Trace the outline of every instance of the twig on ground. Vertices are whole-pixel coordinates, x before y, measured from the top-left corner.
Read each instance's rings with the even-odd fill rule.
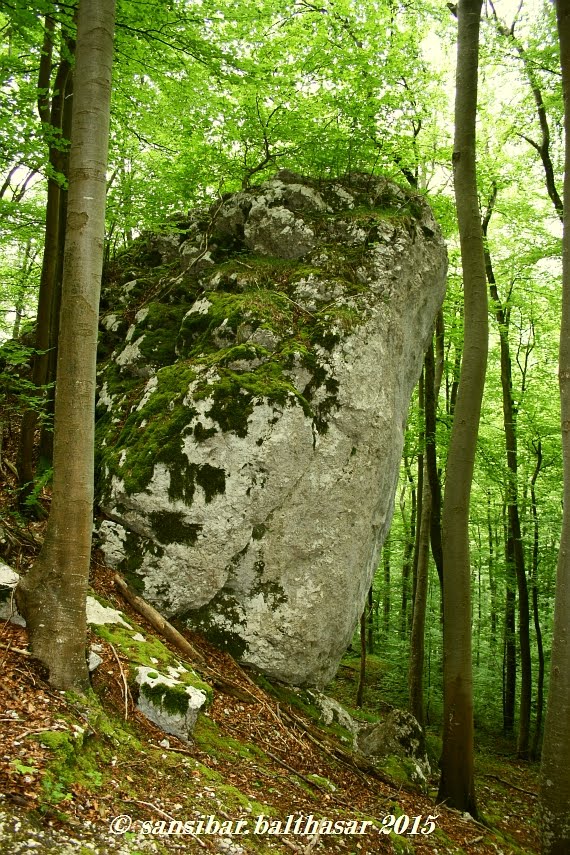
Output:
[[[512,789],[516,790],[525,794],[533,797],[538,799],[538,793],[521,788],[514,784],[496,775],[487,773],[482,776],[484,777],[496,780]]]
[[[18,648],[10,644],[7,644],[0,642],[0,648],[6,649],[7,651],[16,653],[17,654],[28,657],[32,657],[32,652]]]
[[[264,748],[264,752],[273,760],[281,765],[297,777],[303,780],[311,787],[321,791],[322,792],[327,792],[326,789],[310,779],[273,753],[266,748]]]
[[[154,804],[149,802],[143,801],[136,799],[123,799],[124,802],[133,803],[150,808],[160,816],[172,822],[177,822],[177,819],[164,811]],[[196,842],[203,848],[207,849],[211,848],[195,834],[189,831],[189,836],[196,840]]]
[[[119,574],[115,574],[114,579],[115,584],[123,596],[133,607],[140,614],[147,619],[152,626],[164,637],[172,643],[183,653],[190,658],[204,664],[205,660],[202,654],[155,609],[142,598],[132,592],[125,581]]]
[[[112,643],[108,642],[111,648],[120,670],[121,675],[123,684],[124,692],[124,703],[125,705],[124,716],[126,722],[128,719],[128,702],[130,693],[126,676],[125,672],[116,650]]]

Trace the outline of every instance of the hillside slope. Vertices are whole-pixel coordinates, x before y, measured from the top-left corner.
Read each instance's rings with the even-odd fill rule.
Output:
[[[537,833],[532,824],[534,773],[526,767],[480,755],[479,795],[482,813],[496,826],[492,830],[434,803],[436,779],[425,794],[399,783],[352,754],[347,733],[337,726],[323,727],[307,694],[248,675],[229,655],[218,652],[197,635],[189,638],[205,659],[205,664],[189,663],[214,689],[214,700],[206,714],[200,715],[192,744],[183,743],[155,728],[135,707],[136,691],[129,683],[127,656],[118,645],[95,637],[103,661],[93,674],[93,694],[88,698],[71,697],[50,689],[38,665],[26,652],[26,629],[4,621],[0,626],[0,727],[3,749],[0,759],[0,849],[8,855],[29,851],[56,852],[209,852],[243,855],[250,852],[429,853],[497,853],[527,855],[537,851]],[[119,608],[140,627],[152,654],[153,645],[165,644],[180,659],[179,653],[118,595],[110,570],[94,562],[93,587],[100,597]],[[346,695],[357,671],[348,662],[334,687]],[[309,817],[329,819],[329,825],[316,826]],[[405,833],[383,833],[382,825]]]

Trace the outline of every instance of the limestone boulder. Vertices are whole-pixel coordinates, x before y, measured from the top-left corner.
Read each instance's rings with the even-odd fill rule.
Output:
[[[408,779],[413,783],[425,786],[431,770],[426,751],[424,733],[416,718],[407,711],[394,709],[379,723],[361,727],[355,738],[355,748],[366,757],[378,762],[381,767],[388,770],[394,777]]]
[[[230,196],[173,224],[173,234],[140,238],[110,270],[103,296],[97,431],[98,502],[103,516],[98,535],[107,561],[128,576],[131,584],[168,617],[180,617],[246,662],[279,679],[299,685],[321,685],[331,678],[356,626],[391,518],[408,405],[445,288],[446,250],[437,224],[423,199],[382,178],[364,175],[317,183],[285,171],[260,186]]]

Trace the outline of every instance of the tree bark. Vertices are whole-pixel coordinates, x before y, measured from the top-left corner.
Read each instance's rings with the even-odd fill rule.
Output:
[[[512,389],[512,362],[509,340],[509,314],[499,296],[489,247],[487,241],[487,233],[497,194],[497,188],[495,183],[482,225],[484,241],[485,264],[490,293],[499,330],[500,344],[502,398],[507,467],[506,496],[507,503],[509,538],[511,543],[518,590],[519,620],[519,637],[521,668],[521,685],[517,752],[519,759],[528,759],[529,753],[532,687],[530,636],[530,610],[520,518],[518,492],[518,448],[516,427],[517,423],[517,410]]]
[[[65,225],[61,217],[62,198],[67,192],[61,182],[66,173],[67,155],[64,145],[63,127],[64,123],[66,90],[71,74],[71,67],[68,54],[71,42],[65,40],[53,87],[53,93],[50,102],[49,93],[51,60],[53,37],[53,21],[47,18],[43,50],[38,78],[38,109],[49,151],[49,166],[45,223],[44,249],[38,299],[35,346],[38,352],[34,355],[32,367],[32,381],[36,388],[36,394],[40,396],[47,383],[56,379],[49,377],[50,348],[53,344],[54,307],[58,298],[56,293],[61,284],[61,255]],[[38,408],[30,408],[23,415],[17,461],[21,504],[32,490],[34,475],[34,441],[38,418]]]
[[[538,590],[539,540],[539,525],[537,509],[535,484],[542,467],[542,449],[540,439],[535,447],[536,457],[536,462],[530,484],[531,500],[531,509],[533,525],[532,570],[531,581],[533,617],[537,642],[538,664],[536,714],[536,719],[531,752],[532,759],[537,760],[540,755],[540,743],[542,731],[544,700],[544,684],[545,662],[542,634],[540,622]]]
[[[427,601],[429,558],[429,540],[431,509],[431,493],[427,473],[424,473],[421,517],[419,523],[419,542],[416,585],[410,646],[410,662],[408,679],[410,711],[422,726],[424,725],[423,680],[425,624]]]
[[[368,634],[367,647],[368,653],[373,654],[375,645],[374,642],[374,608],[375,604],[374,601],[373,586],[371,585],[368,592],[368,610],[367,614],[368,620],[367,619]]]
[[[115,0],[81,0],[79,7],[67,222],[60,332],[54,442],[54,471],[52,505],[45,540],[39,557],[17,588],[17,602],[27,622],[32,652],[48,669],[50,684],[62,689],[84,690],[88,683],[86,656],[86,596],[90,559],[93,499],[94,416],[98,311],[103,253],[106,176],[109,128]]]
[[[423,459],[424,467],[422,482],[422,497],[418,528],[418,551],[415,592],[410,647],[410,662],[408,680],[410,711],[423,727],[425,720],[423,698],[423,681],[425,638],[425,624],[427,605],[430,538],[433,552],[433,527],[432,523],[433,505],[431,486],[431,480],[428,476],[429,459],[437,474],[435,444],[435,418],[436,404],[442,379],[443,361],[438,359],[437,370],[435,367],[433,345],[433,339],[427,349],[424,361],[424,409],[426,454]],[[441,334],[441,329],[437,323],[434,338]],[[427,453],[428,444],[431,449],[430,458]]]
[[[562,253],[562,313],[559,358],[559,376],[563,465],[563,518],[558,561],[550,678],[541,765],[540,804],[543,855],[561,855],[570,851],[570,730],[570,512],[570,206],[566,203],[570,196],[570,0],[556,0],[556,7],[560,49],[564,106],[565,152],[563,242]]]
[[[490,598],[490,639],[491,655],[494,656],[496,650],[497,634],[497,584],[495,576],[494,563],[494,556],[495,552],[494,543],[494,534],[491,513],[491,500],[490,491],[487,494],[487,521],[488,543],[488,567]]]
[[[477,192],[475,132],[477,104],[478,62],[481,0],[458,0],[458,36],[454,150],[453,155],[455,195],[460,237],[465,301],[463,357],[448,456],[442,520],[444,569],[444,706],[443,746],[438,800],[477,817],[473,763],[474,741],[471,645],[471,611],[469,533],[469,503],[486,367],[488,342],[488,311],[484,252]]]
[[[429,483],[431,508],[429,517],[430,523],[430,534],[431,548],[440,584],[440,589],[443,590],[443,553],[441,523],[441,508],[442,504],[440,479],[437,462],[436,443],[436,424],[437,402],[443,369],[443,320],[440,313],[436,327],[435,341],[438,353],[437,367],[435,363],[432,342],[428,347],[425,358],[425,408],[426,476]]]
[[[388,638],[390,631],[391,593],[391,549],[390,534],[389,532],[383,544],[382,553],[383,577],[383,584],[382,599],[383,603],[382,610],[382,632],[384,639]]]
[[[504,632],[503,679],[503,730],[505,735],[512,735],[514,731],[516,694],[516,615],[516,583],[511,533],[507,531],[505,549],[506,556],[505,575],[505,609]]]
[[[360,621],[360,660],[359,681],[357,689],[356,703],[356,707],[361,708],[363,704],[364,691],[366,680],[366,668],[367,648],[366,639],[367,609],[365,604]]]
[[[405,540],[402,564],[402,591],[400,621],[400,634],[403,639],[407,636],[409,623],[409,603],[411,592],[411,580],[413,555],[415,539],[417,506],[416,489],[409,461],[406,456],[404,459],[407,478],[410,485],[411,497],[411,504],[409,528],[406,532],[405,509],[405,496],[403,492],[400,503],[405,533]]]
[[[53,459],[53,422],[55,410],[55,384],[56,378],[61,306],[65,241],[65,225],[67,221],[67,190],[62,188],[59,194],[59,200],[57,265],[54,271],[55,279],[51,290],[52,300],[50,313],[48,361],[46,375],[47,390],[45,411],[46,417],[42,425],[39,446],[40,470],[50,465]],[[73,75],[69,74],[65,91],[65,101],[63,109],[62,136],[68,141],[71,137],[72,106],[73,98]],[[67,178],[69,173],[69,151],[67,148],[61,155],[59,166],[63,175]],[[76,44],[68,42],[69,47],[74,51]]]

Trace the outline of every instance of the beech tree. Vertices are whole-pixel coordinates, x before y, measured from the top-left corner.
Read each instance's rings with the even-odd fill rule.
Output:
[[[55,380],[55,363],[57,351],[65,222],[66,190],[65,183],[68,165],[68,142],[72,99],[71,95],[72,79],[71,60],[74,46],[68,30],[71,22],[62,20],[60,38],[61,45],[56,74],[52,82],[52,66],[56,64],[53,56],[56,37],[55,20],[46,14],[37,83],[37,107],[43,136],[48,147],[47,193],[43,257],[39,290],[35,340],[36,351],[32,361],[32,381],[40,393]],[[22,421],[17,465],[21,490],[20,499],[21,504],[33,489],[34,469],[34,436],[38,419],[38,407],[26,410]],[[48,466],[51,456],[51,442],[47,440],[48,432],[43,430],[43,464]]]
[[[563,517],[557,571],[554,629],[548,698],[541,768],[540,806],[543,855],[564,855],[570,851],[570,713],[570,638],[569,634],[570,614],[570,207],[567,203],[570,196],[570,0],[557,0],[556,5],[560,52],[564,106],[565,154],[562,272],[562,313],[559,358],[559,374],[564,482],[563,491]]]
[[[84,689],[88,680],[85,650],[86,638],[86,595],[90,560],[93,504],[94,415],[98,310],[102,266],[115,7],[115,0],[81,0],[79,5],[67,216],[55,413],[53,497],[46,535],[40,555],[27,575],[21,580],[16,593],[18,605],[27,621],[32,653],[48,668],[50,683],[62,689]]]
[[[481,0],[460,0],[458,7],[458,38],[455,111],[455,135],[453,157],[455,194],[461,249],[464,295],[464,348],[447,464],[442,520],[443,537],[444,667],[444,708],[442,766],[438,800],[477,816],[473,763],[474,741],[471,647],[471,583],[469,537],[469,503],[487,358],[488,332],[486,277],[477,189],[475,131],[477,108],[478,61]]]

